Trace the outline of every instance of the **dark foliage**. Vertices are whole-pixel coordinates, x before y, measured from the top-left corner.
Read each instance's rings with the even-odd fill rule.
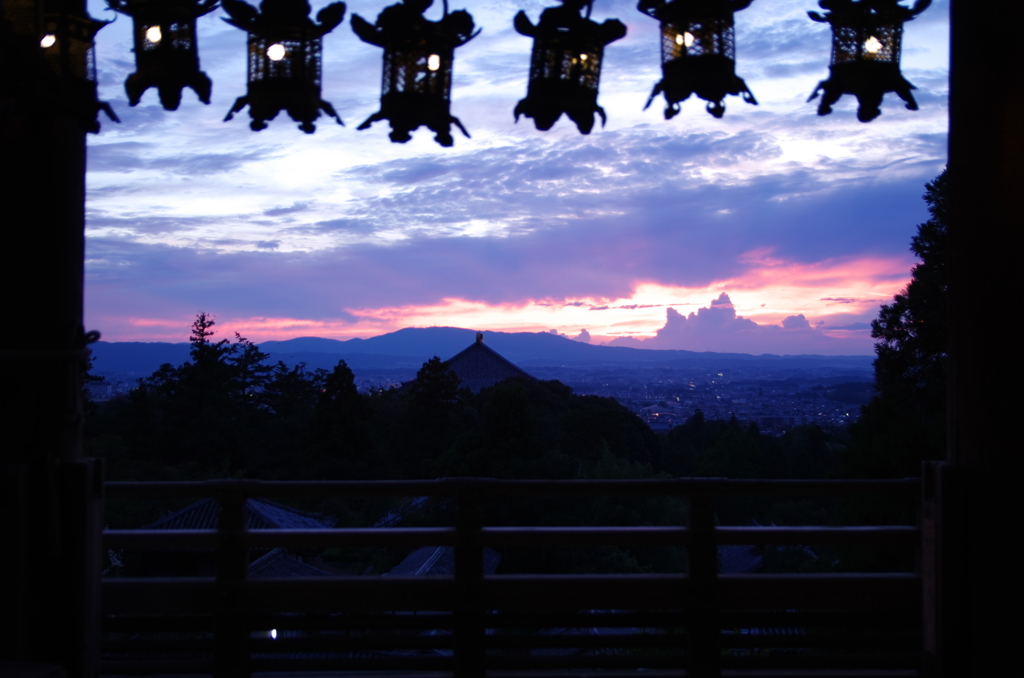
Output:
[[[834,475],[841,437],[814,426],[796,427],[780,437],[762,435],[755,424],[706,420],[701,412],[660,438],[637,416],[611,398],[577,395],[561,382],[513,378],[475,394],[460,387],[458,377],[437,357],[424,364],[415,380],[400,388],[358,392],[352,372],[343,360],[330,372],[273,364],[257,345],[236,334],[234,342],[214,341],[214,318],[201,312],[192,328],[190,360],[179,366],[164,365],[125,396],[98,405],[87,429],[88,454],[106,457],[111,480],[177,480],[234,477],[270,479],[362,479],[474,477],[560,479],[716,476],[739,478],[819,478]],[[494,499],[484,502],[484,521],[492,525],[678,525],[686,522],[686,503],[678,497],[631,497]],[[604,547],[568,549],[506,549],[503,572],[672,572],[684,567],[683,549]],[[337,516],[340,525],[370,525],[389,512],[399,511],[402,525],[450,524],[452,507],[441,500],[408,506],[384,500],[299,500],[297,506]],[[717,510],[721,523],[818,524],[836,522],[836,506],[825,501],[795,501],[769,497],[721,501]],[[107,521],[114,527],[136,527],[185,504],[124,502],[109,506]],[[353,571],[383,571],[404,555],[395,550],[333,553]]]
[[[919,226],[910,248],[921,261],[912,270],[911,283],[889,303],[883,306],[878,318],[872,324],[872,336],[879,340],[876,344],[875,374],[877,394],[862,410],[862,418],[852,427],[852,445],[844,460],[844,474],[850,477],[883,478],[917,476],[921,460],[943,458],[945,453],[946,321],[948,275],[947,271],[948,179],[945,171],[927,185],[924,197],[932,217]]]

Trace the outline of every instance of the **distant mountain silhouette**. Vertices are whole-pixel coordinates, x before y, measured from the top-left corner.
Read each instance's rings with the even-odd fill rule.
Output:
[[[726,368],[760,366],[778,368],[832,367],[871,371],[873,356],[762,355],[646,349],[591,345],[550,333],[512,333],[483,331],[484,339],[487,345],[520,366],[564,365],[583,368],[604,365]],[[315,337],[302,337],[284,341],[268,341],[260,344],[260,348],[271,355],[271,361],[281,360],[290,365],[305,361],[310,368],[333,366],[340,359],[345,359],[353,369],[416,367],[436,355],[444,359],[451,358],[475,341],[475,330],[449,327],[409,328],[367,339],[338,340]],[[148,374],[166,362],[178,365],[188,359],[189,344],[183,343],[98,342],[92,346],[96,371]]]
[[[187,342],[177,343],[153,342],[110,342],[100,341],[90,346],[94,360],[93,370],[99,372],[124,372],[147,376],[164,364],[180,365],[188,359],[191,345]]]

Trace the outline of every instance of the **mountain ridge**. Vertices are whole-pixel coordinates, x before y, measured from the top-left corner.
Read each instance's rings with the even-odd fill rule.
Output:
[[[655,366],[716,366],[720,367],[753,366],[763,362],[766,367],[839,367],[870,371],[874,356],[833,356],[810,354],[759,354],[700,352],[676,349],[649,349],[589,344],[551,333],[482,331],[484,341],[492,348],[513,362],[535,365],[577,365],[581,367],[608,364]],[[258,346],[275,361],[281,360],[290,365],[305,361],[311,368],[345,359],[353,367],[406,367],[419,364],[436,355],[446,360],[476,341],[476,330],[451,327],[425,328],[408,328],[366,339],[339,340],[319,337],[300,337],[262,342]],[[180,364],[188,358],[189,344],[162,342],[101,342],[92,345],[96,371],[150,373],[164,363]]]

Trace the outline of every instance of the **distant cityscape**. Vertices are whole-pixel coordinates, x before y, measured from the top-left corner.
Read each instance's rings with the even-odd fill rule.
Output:
[[[868,401],[875,391],[869,374],[845,374],[832,370],[737,368],[713,372],[690,369],[616,367],[599,370],[586,370],[546,367],[529,369],[530,373],[541,379],[559,379],[579,394],[612,397],[646,421],[655,430],[665,430],[683,423],[700,408],[706,419],[729,419],[734,416],[741,422],[756,422],[762,432],[780,434],[795,425],[815,423],[824,427],[845,426],[859,416],[859,406]]]
[[[561,381],[579,394],[611,397],[638,415],[655,430],[666,430],[683,423],[700,409],[706,419],[729,419],[734,416],[743,423],[756,422],[762,432],[779,435],[795,425],[817,424],[823,427],[843,427],[858,418],[860,405],[866,403],[874,393],[870,372],[854,372],[832,368],[800,369],[749,367],[709,371],[698,368],[685,369],[624,366],[615,365],[603,368],[523,366],[528,372],[539,379]],[[363,391],[396,387],[414,378],[417,370],[411,368],[355,370],[357,388]],[[131,391],[141,375],[130,373],[108,373],[105,381],[89,385],[90,398],[103,401]]]

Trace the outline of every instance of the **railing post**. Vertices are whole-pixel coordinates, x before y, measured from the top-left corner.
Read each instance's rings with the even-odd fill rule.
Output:
[[[965,556],[968,552],[966,503],[967,481],[964,466],[935,461],[924,461],[922,469],[922,502],[921,531],[922,535],[923,673],[928,678],[948,678],[967,674],[967,643],[961,640],[969,636],[969,602],[966,596],[966,571]]]
[[[456,498],[458,503],[456,524],[457,538],[455,549],[455,577],[458,597],[454,614],[454,678],[480,678],[484,677],[485,641],[484,613],[481,606],[481,587],[483,576],[483,551],[480,541],[481,520],[478,488],[468,484],[459,491]]]
[[[246,496],[240,492],[226,492],[217,497],[221,507],[219,523],[219,537],[215,557],[216,587],[219,603],[214,635],[214,678],[249,678],[249,643],[251,632],[245,622],[245,614],[240,610],[248,572],[248,549],[241,543],[247,526]]]
[[[690,620],[688,628],[688,675],[694,678],[718,678],[721,673],[721,646],[717,584],[717,549],[715,533],[714,496],[711,492],[697,490],[689,496],[689,527],[691,534],[691,544],[688,554],[688,565],[691,588]]]

